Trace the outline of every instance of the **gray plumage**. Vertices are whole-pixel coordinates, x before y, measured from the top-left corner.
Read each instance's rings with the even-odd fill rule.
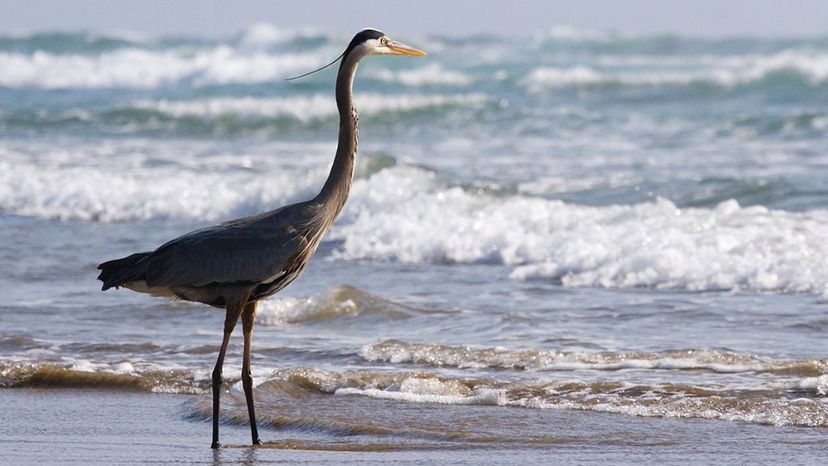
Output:
[[[260,444],[256,426],[250,370],[251,337],[257,301],[277,292],[299,277],[316,250],[323,236],[343,207],[351,186],[357,149],[358,119],[352,100],[352,84],[359,60],[368,55],[424,55],[423,51],[392,41],[378,30],[366,29],[355,36],[341,56],[341,62],[336,81],[336,99],[340,120],[338,146],[330,173],[320,193],[313,199],[252,216],[238,219],[191,232],[170,241],[151,252],[139,253],[99,264],[102,289],[123,287],[149,294],[199,302],[226,309],[223,341],[212,376],[213,388],[213,448],[218,447],[218,415],[223,362],[231,333],[240,316],[244,327],[244,350],[242,378],[248,408],[253,444]]]
[[[99,265],[104,289],[121,286],[164,296],[170,296],[220,307],[227,305],[220,288],[228,286],[251,286],[251,295],[248,301],[255,301],[273,294],[298,277],[313,254],[327,226],[319,211],[324,209],[324,203],[309,201],[284,207],[263,214],[234,220],[195,231],[174,239],[150,253],[141,253]]]

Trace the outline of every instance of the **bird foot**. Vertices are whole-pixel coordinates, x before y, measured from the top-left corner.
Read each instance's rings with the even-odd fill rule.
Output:
[[[258,438],[257,438],[251,443],[254,445],[262,445],[262,441]]]
[[[213,442],[211,445],[211,449],[217,449],[221,447],[221,444],[218,442]]]

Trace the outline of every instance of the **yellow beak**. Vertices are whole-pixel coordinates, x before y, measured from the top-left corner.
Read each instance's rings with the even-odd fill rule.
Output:
[[[426,55],[426,52],[404,44],[394,41],[389,41],[386,46],[391,50],[392,54],[397,55],[422,56]]]

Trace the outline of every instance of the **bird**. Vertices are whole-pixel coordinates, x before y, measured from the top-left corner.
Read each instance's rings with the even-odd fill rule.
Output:
[[[223,338],[212,375],[212,449],[219,448],[219,412],[223,365],[231,333],[241,317],[244,338],[243,361],[241,375],[247,406],[253,446],[262,444],[257,431],[250,364],[253,326],[258,302],[280,291],[299,277],[305,269],[324,235],[344,206],[352,183],[358,140],[358,117],[353,101],[353,82],[358,65],[364,57],[378,55],[423,56],[426,52],[393,40],[379,30],[368,28],[356,34],[342,54],[330,63],[318,69],[290,79],[296,79],[324,69],[341,60],[335,84],[335,96],[339,117],[338,145],[330,172],[318,195],[306,201],[280,207],[270,211],[229,221],[190,232],[172,240],[149,252],[141,252],[99,264],[99,280],[103,282],[102,290],[122,287],[146,294],[201,303],[225,309]]]

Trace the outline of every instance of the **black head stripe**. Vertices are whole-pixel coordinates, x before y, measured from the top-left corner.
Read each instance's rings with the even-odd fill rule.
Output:
[[[366,29],[356,34],[344,52],[344,56],[348,57],[347,56],[353,49],[369,40],[374,39],[378,39],[386,35],[382,32],[374,29]]]

